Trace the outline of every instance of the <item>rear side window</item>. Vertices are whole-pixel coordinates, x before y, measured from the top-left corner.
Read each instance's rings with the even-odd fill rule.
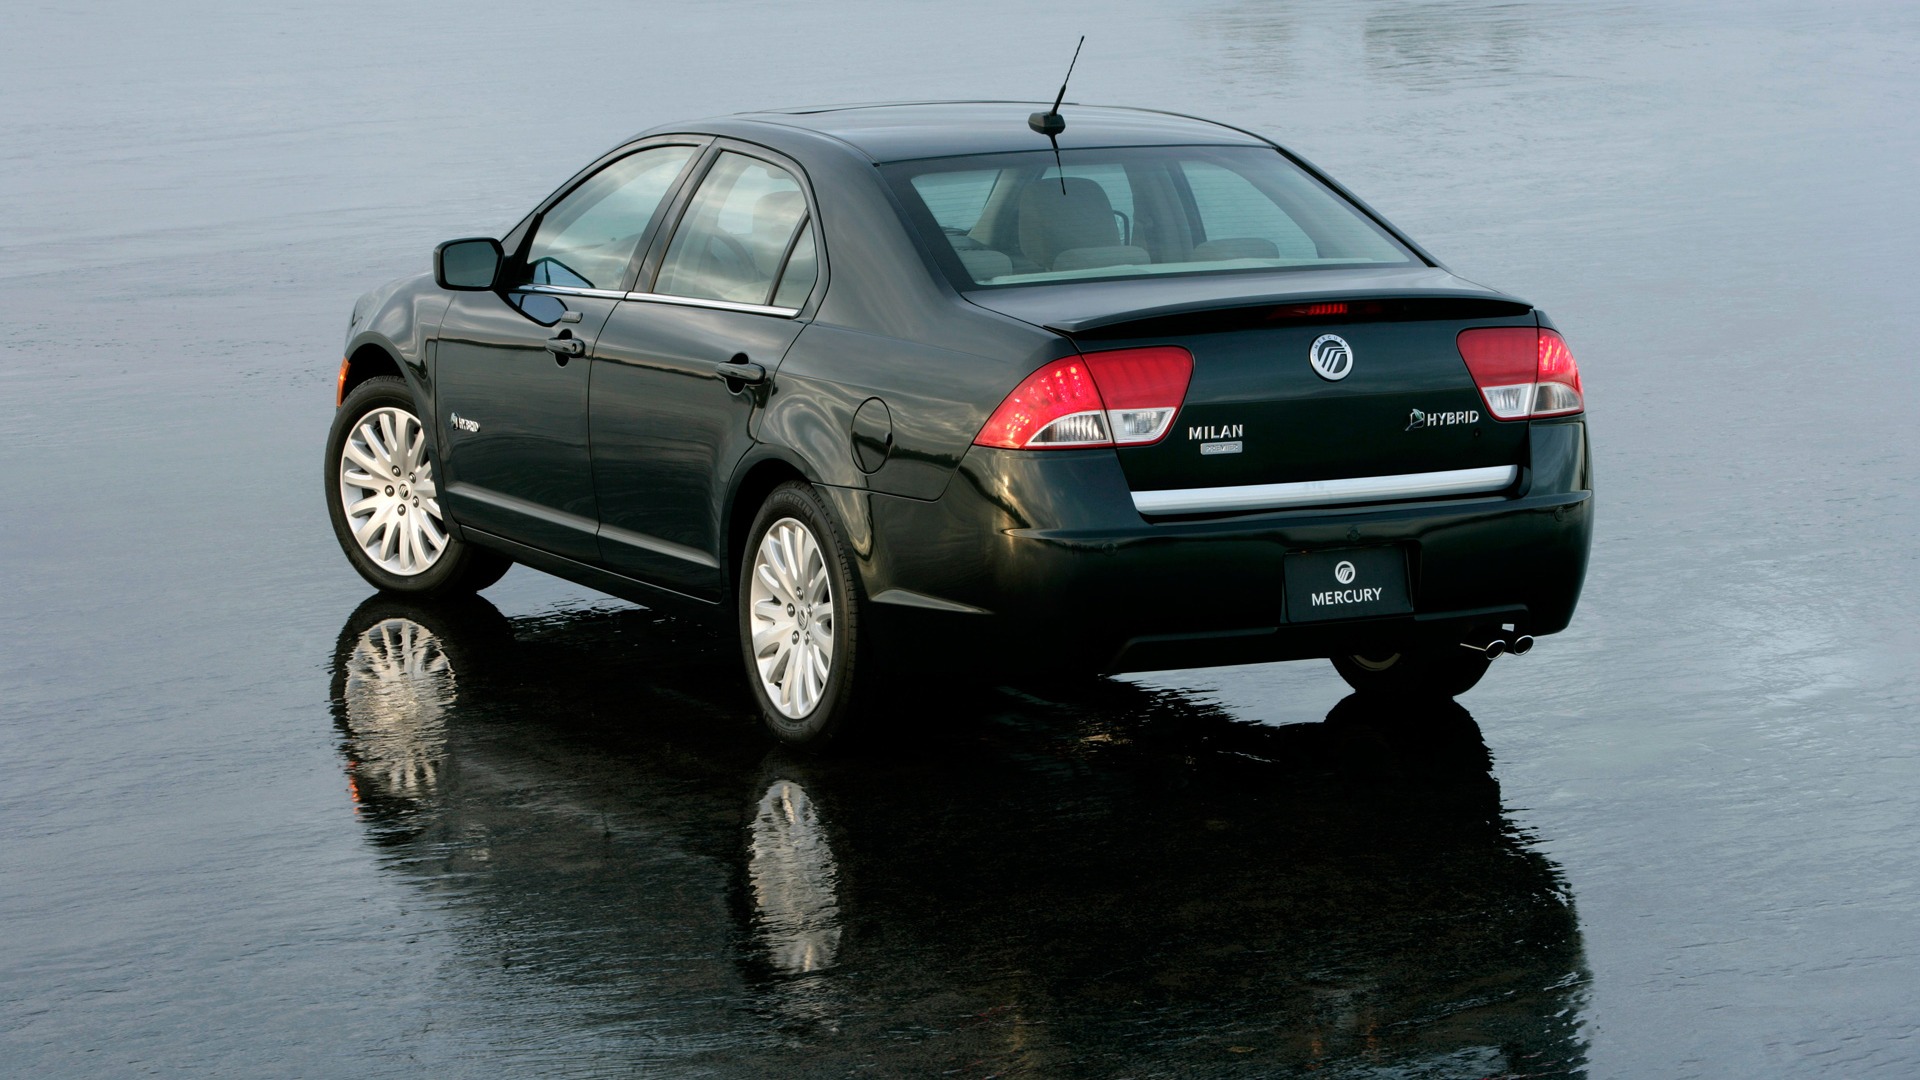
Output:
[[[620,289],[636,247],[658,211],[663,198],[697,148],[685,146],[666,146],[644,150],[610,163],[574,189],[544,215],[528,249],[523,283],[609,290]]]
[[[901,163],[885,169],[918,226],[960,288],[1161,275],[1369,265],[1419,265],[1415,256],[1357,208],[1276,151],[1253,147],[1198,147],[1087,149],[1055,154],[1045,151]]]
[[[798,308],[802,307],[818,279],[818,259],[811,229],[805,228],[796,241],[775,290],[772,303],[776,307]]]
[[[773,164],[727,151],[718,156],[686,210],[668,248],[653,291],[660,294],[755,305],[799,306],[812,286],[817,269],[804,194],[793,174]],[[791,255],[795,266],[784,275]]]

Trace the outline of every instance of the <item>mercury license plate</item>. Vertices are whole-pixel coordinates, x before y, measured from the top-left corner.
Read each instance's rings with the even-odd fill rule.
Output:
[[[1288,619],[1291,623],[1407,613],[1412,610],[1407,587],[1406,560],[1402,549],[1397,547],[1366,547],[1285,555],[1283,566]]]

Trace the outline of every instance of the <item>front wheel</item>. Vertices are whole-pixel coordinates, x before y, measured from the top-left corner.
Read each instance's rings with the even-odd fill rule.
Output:
[[[506,557],[460,540],[442,510],[426,434],[405,382],[397,377],[383,376],[365,380],[350,393],[337,411],[328,439],[325,472],[327,505],[336,536],[352,565],[366,581],[383,591],[425,597],[468,595],[496,582],[512,564]]]
[[[1483,677],[1492,661],[1482,652],[1453,644],[1440,644],[1394,651],[1333,656],[1332,662],[1337,671],[1354,690],[1365,693],[1419,694],[1452,697],[1470,690]]]
[[[767,728],[778,740],[791,745],[820,746],[845,736],[854,716],[861,644],[858,597],[852,569],[823,504],[808,485],[796,482],[777,487],[764,502],[750,531],[737,589],[739,631],[748,677]]]

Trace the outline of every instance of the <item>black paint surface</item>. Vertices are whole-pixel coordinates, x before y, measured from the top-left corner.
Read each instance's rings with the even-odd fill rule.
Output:
[[[1920,902],[1912,870],[1920,817],[1920,573],[1916,573],[1920,312],[1911,299],[1920,24],[1910,6],[1383,4],[852,7],[792,20],[785,9],[467,6],[460,13],[358,3],[294,13],[234,4],[9,6],[0,28],[0,750],[11,769],[0,795],[0,1049],[7,1071],[40,1076],[846,1075],[1266,1075],[1911,1076],[1920,1066]],[[1581,361],[1606,504],[1577,621],[1446,709],[1369,716],[1319,662],[961,696],[940,685],[898,719],[911,733],[846,762],[770,756],[712,641],[524,571],[434,637],[457,666],[361,699],[346,694],[339,655],[376,610],[334,546],[318,498],[318,460],[348,308],[366,284],[425,269],[434,243],[502,231],[585,160],[656,121],[785,103],[927,97],[1033,98],[1056,88],[1068,42],[1089,33],[1069,98],[1169,107],[1268,131],[1339,177],[1463,276],[1515,288],[1550,312]],[[911,495],[917,462],[894,458],[878,474]]]

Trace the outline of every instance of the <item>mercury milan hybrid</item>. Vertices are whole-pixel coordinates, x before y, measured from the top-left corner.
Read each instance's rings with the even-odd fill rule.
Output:
[[[1580,374],[1565,341],[1536,307],[1456,276],[1342,187],[1283,146],[1233,127],[1155,111],[1007,103],[926,103],[755,113],[657,127],[595,159],[503,236],[442,243],[429,273],[376,288],[354,305],[325,462],[326,501],[347,558],[378,589],[430,597],[473,592],[518,562],[640,603],[705,614],[737,633],[748,679],[772,734],[793,744],[830,741],[902,683],[922,694],[989,671],[1114,672],[1324,657],[1358,690],[1463,693],[1497,657],[1569,625],[1586,571],[1594,504]]]

